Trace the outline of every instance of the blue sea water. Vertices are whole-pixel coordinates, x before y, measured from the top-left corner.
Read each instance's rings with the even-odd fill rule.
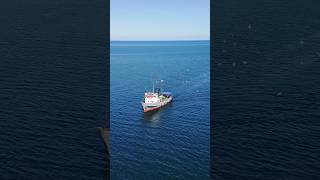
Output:
[[[105,124],[107,95],[107,62],[105,58],[108,54],[106,45],[108,31],[105,1],[72,0],[68,1],[59,0],[55,1],[45,0],[25,1],[14,0],[10,1],[2,1],[0,7],[0,129],[0,179],[102,179],[105,172],[104,147],[96,127]]]
[[[212,52],[213,58],[212,79],[213,96],[212,103],[214,121],[212,125],[212,175],[213,179],[300,179],[320,179],[320,86],[320,1],[286,1],[266,0],[256,1],[252,0],[244,1],[225,0],[216,2],[212,11],[212,30],[214,34],[212,41],[215,45]]]
[[[111,41],[110,80],[110,125],[111,133],[110,137],[111,155],[110,163],[111,169],[111,179],[208,179],[210,166],[210,59],[210,41],[125,41]],[[144,115],[141,103],[145,90],[152,90],[152,83],[154,79],[164,79],[164,89],[173,93],[174,100],[171,104],[150,115]]]

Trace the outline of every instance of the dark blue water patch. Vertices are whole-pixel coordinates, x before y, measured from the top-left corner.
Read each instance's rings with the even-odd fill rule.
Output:
[[[111,179],[209,179],[209,143],[210,125],[209,100],[210,96],[209,87],[210,80],[209,63],[209,41],[174,41],[170,42],[111,42],[111,132]],[[152,90],[152,80],[159,78],[164,80],[164,89],[173,93],[174,101],[155,113],[143,114],[141,103],[145,90]]]
[[[212,176],[216,179],[318,179],[320,175],[318,171],[319,167],[319,132],[320,124],[318,120],[320,116],[319,111],[319,82],[320,75],[318,71],[320,67],[319,44],[320,36],[319,32],[320,28],[319,13],[315,1],[284,1],[236,2],[225,1],[217,4],[214,26],[216,47],[213,52],[214,60],[214,80],[213,84],[215,120],[213,130],[212,161]]]
[[[27,2],[13,1],[1,3],[0,12],[0,30],[1,42],[0,54],[1,58],[0,65],[0,124],[1,128],[0,135],[0,156],[2,165],[0,172],[1,179],[19,179],[23,178],[32,179],[102,179],[104,172],[104,148],[96,128],[104,123],[106,108],[106,86],[107,76],[106,67],[106,38],[107,27],[104,22],[106,11],[103,6],[102,1],[94,3],[80,0],[81,1],[39,1]]]

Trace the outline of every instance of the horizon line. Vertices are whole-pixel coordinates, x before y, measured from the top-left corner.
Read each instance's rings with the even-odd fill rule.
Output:
[[[186,40],[182,39],[176,39],[162,40],[142,40],[144,39],[140,40],[119,40],[113,39],[115,40],[110,40],[110,42],[113,41],[210,41],[210,39],[184,39]]]

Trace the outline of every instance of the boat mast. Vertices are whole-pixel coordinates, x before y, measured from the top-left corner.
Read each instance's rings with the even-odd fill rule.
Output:
[[[153,94],[154,92],[154,80],[153,82]]]

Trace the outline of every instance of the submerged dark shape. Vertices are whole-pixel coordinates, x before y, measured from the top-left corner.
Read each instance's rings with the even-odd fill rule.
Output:
[[[98,129],[99,131],[105,147],[104,159],[105,157],[105,170],[104,179],[106,180],[110,179],[110,160],[109,143],[109,132],[110,132],[109,128],[105,127],[99,127]]]

